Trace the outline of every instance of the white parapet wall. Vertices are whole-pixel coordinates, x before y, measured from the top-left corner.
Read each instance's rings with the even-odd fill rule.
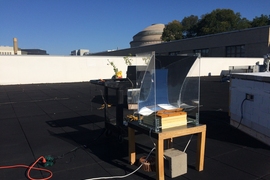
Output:
[[[213,76],[217,76],[221,75],[222,71],[228,71],[230,66],[255,66],[257,62],[262,65],[264,60],[262,56],[262,58],[243,58],[225,57],[227,58],[221,57],[203,57],[201,58],[200,69],[200,75],[203,76],[211,75]]]
[[[111,78],[114,74],[113,66],[109,65],[109,61],[114,63],[117,68],[122,71],[123,77],[126,77],[126,72],[127,66],[124,61],[123,57],[109,56],[46,56],[31,56],[0,56],[0,85],[17,84],[49,83],[70,82],[78,82],[89,81],[92,79],[106,79]],[[135,65],[145,65],[145,63],[142,59],[142,57],[133,57],[131,62]]]
[[[107,79],[112,77],[114,73],[112,66],[108,65],[108,60],[114,63],[118,69],[123,72],[123,79],[126,75],[127,65],[125,64],[124,57],[120,56],[37,56],[23,55],[19,56],[13,55],[5,56],[7,55],[0,55],[0,85],[23,84],[45,83],[74,82],[79,82],[88,81],[92,79]],[[197,76],[199,72],[201,76],[206,76],[210,75],[215,76],[219,76],[223,70],[229,70],[229,66],[236,66],[255,65],[256,62],[263,63],[263,58],[206,58],[202,57],[200,61],[200,71],[197,71],[193,76]],[[132,57],[132,65],[145,65],[144,57]]]
[[[233,74],[232,77],[230,87],[230,105],[229,107],[230,111],[231,125],[236,127],[257,139],[269,145],[270,145],[270,98],[270,72],[262,72],[260,73],[243,73]]]

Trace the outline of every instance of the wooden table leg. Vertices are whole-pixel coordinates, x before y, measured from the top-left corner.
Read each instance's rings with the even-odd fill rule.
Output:
[[[206,132],[206,130],[198,134],[197,145],[197,156],[196,169],[199,171],[203,171],[204,167],[204,163],[205,149]]]
[[[135,144],[135,130],[129,127],[128,128],[128,134],[129,150],[129,156],[130,164],[133,165],[135,163],[136,159]]]
[[[173,138],[169,138],[171,139],[166,139],[164,140],[165,146],[164,147],[165,149],[169,149],[173,147]]]
[[[162,139],[158,138],[157,142],[156,151],[156,179],[158,180],[162,180],[166,179],[164,177],[164,157],[163,159],[164,153],[164,139]]]

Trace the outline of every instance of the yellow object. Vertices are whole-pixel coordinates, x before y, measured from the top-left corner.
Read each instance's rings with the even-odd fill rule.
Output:
[[[105,104],[102,104],[100,108],[97,109],[104,109],[105,108]],[[107,104],[107,106],[109,109],[112,105],[111,104]]]
[[[116,74],[116,78],[122,78],[122,71],[118,71]]]
[[[131,119],[129,120],[132,121],[137,121],[139,119],[138,116],[131,115],[127,115],[127,118]],[[143,116],[140,116],[140,120],[142,120]]]

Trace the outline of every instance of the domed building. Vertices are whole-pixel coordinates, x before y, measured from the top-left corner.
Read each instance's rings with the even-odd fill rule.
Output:
[[[133,41],[130,42],[130,47],[138,47],[142,46],[155,44],[160,43],[162,42],[161,38],[163,31],[163,30],[165,27],[165,25],[163,24],[152,24],[152,25],[144,29],[135,35],[133,37]]]

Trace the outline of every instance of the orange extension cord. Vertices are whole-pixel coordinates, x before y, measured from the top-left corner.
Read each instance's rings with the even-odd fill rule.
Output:
[[[43,168],[40,168],[34,167],[41,159],[42,161],[42,163],[46,163],[46,159],[42,156],[40,157],[30,166],[25,165],[21,165],[5,166],[0,166],[0,169],[4,169],[17,168],[25,168],[29,169],[27,171],[27,176],[29,179],[30,180],[50,180],[48,179],[52,178],[53,174],[51,171]],[[31,170],[35,170],[44,171],[50,174],[49,175],[49,176],[45,178],[32,178],[30,175]]]

